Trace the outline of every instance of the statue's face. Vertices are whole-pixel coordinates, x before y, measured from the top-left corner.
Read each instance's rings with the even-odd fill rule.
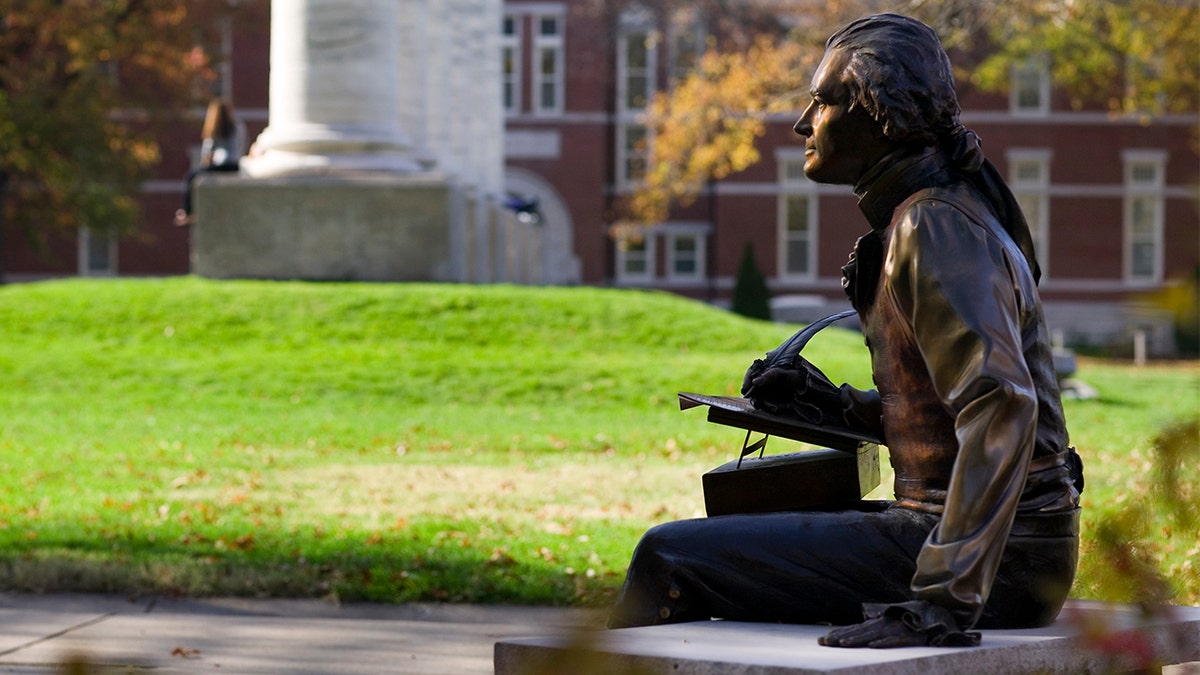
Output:
[[[849,57],[846,51],[837,48],[827,51],[814,76],[810,92],[813,99],[794,127],[795,132],[806,137],[804,173],[816,182],[853,185],[892,147],[883,134],[882,125],[872,119],[861,106],[851,110],[851,93],[842,80],[842,75]]]

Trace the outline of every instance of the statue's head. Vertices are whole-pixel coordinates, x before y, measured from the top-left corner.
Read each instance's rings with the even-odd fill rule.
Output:
[[[955,137],[960,109],[956,98],[949,60],[933,30],[921,22],[894,14],[880,14],[857,20],[834,34],[827,42],[825,54],[814,75],[811,91],[813,100],[795,126],[795,132],[807,137],[805,172],[813,181],[854,185],[879,160],[903,146],[943,144]]]
[[[976,183],[1009,234],[1025,254],[1036,281],[1040,275],[1029,229],[1018,203],[993,165],[985,158],[978,135],[962,126],[950,61],[934,30],[920,21],[894,14],[878,14],[854,21],[832,35],[827,41],[825,54],[814,75],[812,87],[813,100],[794,127],[797,133],[806,137],[804,172],[813,181],[857,185],[870,169],[894,151],[911,146],[938,146],[951,166]]]
[[[911,18],[894,14],[878,14],[854,21],[832,35],[826,43],[826,55],[839,50],[845,54],[841,76],[852,98],[851,107],[860,107],[882,126],[887,138],[900,143],[934,144],[945,134],[957,127],[960,108],[955,91],[952,67],[935,31],[924,23]]]

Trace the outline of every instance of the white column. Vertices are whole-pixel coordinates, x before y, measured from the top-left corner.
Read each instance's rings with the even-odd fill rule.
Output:
[[[405,129],[421,128],[422,149],[430,151],[439,170],[450,174],[490,195],[502,196],[504,168],[504,116],[502,102],[500,48],[500,29],[503,13],[501,0],[409,0],[424,11],[406,10],[403,21],[410,15],[422,19],[421,31],[411,40],[405,39],[402,44],[414,62],[419,59],[428,82],[402,101],[410,116],[420,119]],[[408,90],[415,81],[401,83]]]
[[[401,80],[400,13],[409,2],[398,0],[272,0],[268,124],[241,165],[250,176],[271,176],[368,170],[375,171],[407,172],[420,170],[410,139],[401,127],[400,84]]]

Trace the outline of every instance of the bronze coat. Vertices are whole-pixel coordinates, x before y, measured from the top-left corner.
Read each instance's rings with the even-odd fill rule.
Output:
[[[861,192],[860,206],[873,228],[856,249],[857,265],[848,288],[860,315],[882,404],[882,424],[895,473],[896,505],[942,516],[919,553],[911,586],[914,598],[951,609],[962,627],[973,625],[980,617],[1017,513],[1071,512],[1078,507],[1078,494],[1070,478],[1068,440],[1044,317],[1029,263],[972,183],[948,168],[942,155],[931,149],[888,164]]]

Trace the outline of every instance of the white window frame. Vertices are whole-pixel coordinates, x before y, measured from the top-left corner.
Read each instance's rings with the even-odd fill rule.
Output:
[[[787,282],[810,282],[816,280],[817,274],[819,234],[819,209],[817,185],[803,175],[804,151],[798,148],[778,149],[776,157],[778,175],[777,224],[777,279]],[[789,272],[789,244],[794,237],[788,227],[789,201],[794,195],[806,198],[806,211],[808,255],[805,263],[806,271],[802,273]]]
[[[643,234],[639,243],[643,245],[638,255],[644,255],[645,264],[643,273],[630,273],[627,268],[629,260],[634,257],[628,249],[618,243],[616,249],[616,279],[618,284],[642,284],[652,282],[656,275],[655,265],[657,257],[657,243],[658,233],[657,228],[648,228]]]
[[[627,47],[632,35],[646,41],[646,105],[657,90],[656,72],[657,68],[657,44],[654,38],[654,15],[645,8],[635,5],[625,9],[620,16],[616,55],[617,61],[617,93],[615,141],[616,145],[615,181],[619,190],[623,190],[640,181],[638,177],[630,176],[629,161],[635,156],[642,156],[647,164],[653,139],[652,131],[644,124],[645,108],[632,108],[627,105],[630,73],[627,57]],[[644,130],[644,147],[640,152],[629,147],[629,131],[632,126]]]
[[[1151,285],[1161,283],[1163,279],[1164,254],[1165,186],[1166,151],[1156,150],[1125,150],[1122,154],[1125,195],[1123,209],[1123,276],[1126,282],[1132,285]],[[1153,268],[1149,274],[1134,274],[1134,246],[1138,243],[1150,243],[1153,251]],[[1153,209],[1149,237],[1135,231],[1134,215],[1135,203],[1150,203]],[[1153,180],[1146,182],[1135,180],[1135,173],[1138,169],[1150,167],[1154,170]]]
[[[705,223],[699,222],[675,222],[665,224],[660,227],[666,248],[665,277],[669,282],[697,282],[705,279],[707,272],[707,236],[710,230],[709,226]],[[676,268],[677,257],[676,242],[689,238],[695,241],[694,257],[695,269],[690,273],[680,273]]]
[[[1050,113],[1051,79],[1049,57],[1044,54],[1037,54],[1031,56],[1022,63],[1015,64],[1010,73],[1011,82],[1009,102],[1010,110],[1014,115],[1023,116],[1045,116]],[[1021,78],[1026,75],[1036,78],[1037,94],[1037,104],[1032,106],[1021,104]]]
[[[565,108],[565,43],[566,13],[564,8],[558,8],[549,11],[541,10],[530,14],[530,22],[532,56],[530,60],[531,110],[535,115],[546,116],[561,115]],[[549,75],[542,72],[543,52],[548,49],[553,53],[554,72]],[[543,106],[543,89],[548,83],[555,91],[553,106]],[[554,35],[543,35],[541,31],[542,20],[553,20],[558,27]]]
[[[693,57],[697,62],[706,50],[707,31],[704,18],[699,8],[693,7],[682,7],[675,10],[668,26],[668,68],[669,86],[673,88],[691,73],[695,66],[695,62],[688,65],[681,64],[680,60],[685,51],[682,47],[683,40],[688,40],[694,43]]]
[[[657,74],[658,42],[655,37],[654,15],[644,8],[635,6],[626,9],[622,14],[620,20],[620,29],[617,42],[617,109],[619,113],[640,113],[645,111],[657,90]],[[645,73],[637,73],[645,77],[646,106],[641,107],[632,107],[628,105],[629,91],[629,80],[632,74],[628,62],[628,47],[631,37],[636,35],[645,41],[646,55]]]
[[[513,21],[513,35],[508,35],[501,31],[501,63],[503,69],[506,52],[511,52],[512,66],[512,72],[502,72],[502,86],[512,86],[512,100],[511,105],[505,105],[505,115],[512,115],[519,114],[523,108],[522,71],[523,52],[521,48],[523,36],[523,31],[526,15],[512,12],[505,12],[502,21]]]
[[[617,144],[616,153],[616,176],[618,186],[626,188],[641,181],[642,176],[633,176],[629,170],[629,160],[640,157],[644,165],[648,168],[648,163],[652,138],[651,130],[641,123],[641,118],[636,118],[631,121],[625,121],[617,126],[615,135]],[[629,146],[629,132],[634,129],[642,129],[644,142],[641,150]]]
[[[1050,239],[1050,169],[1053,153],[1050,149],[1035,148],[1012,148],[1006,152],[1009,168],[1009,186],[1024,210],[1028,201],[1022,202],[1022,198],[1026,196],[1037,200],[1035,213],[1024,212],[1026,220],[1030,223],[1037,257],[1043,280],[1049,278],[1051,253],[1049,245]],[[1020,166],[1033,164],[1038,167],[1038,176],[1032,179],[1020,177]]]
[[[116,236],[111,233],[100,235],[93,233],[86,227],[80,227],[78,231],[77,258],[77,271],[79,276],[92,277],[110,277],[117,275],[117,259],[118,249]],[[106,239],[107,248],[108,266],[103,268],[92,268],[92,259],[90,254],[94,239]],[[100,241],[99,245],[104,246],[106,241]]]

